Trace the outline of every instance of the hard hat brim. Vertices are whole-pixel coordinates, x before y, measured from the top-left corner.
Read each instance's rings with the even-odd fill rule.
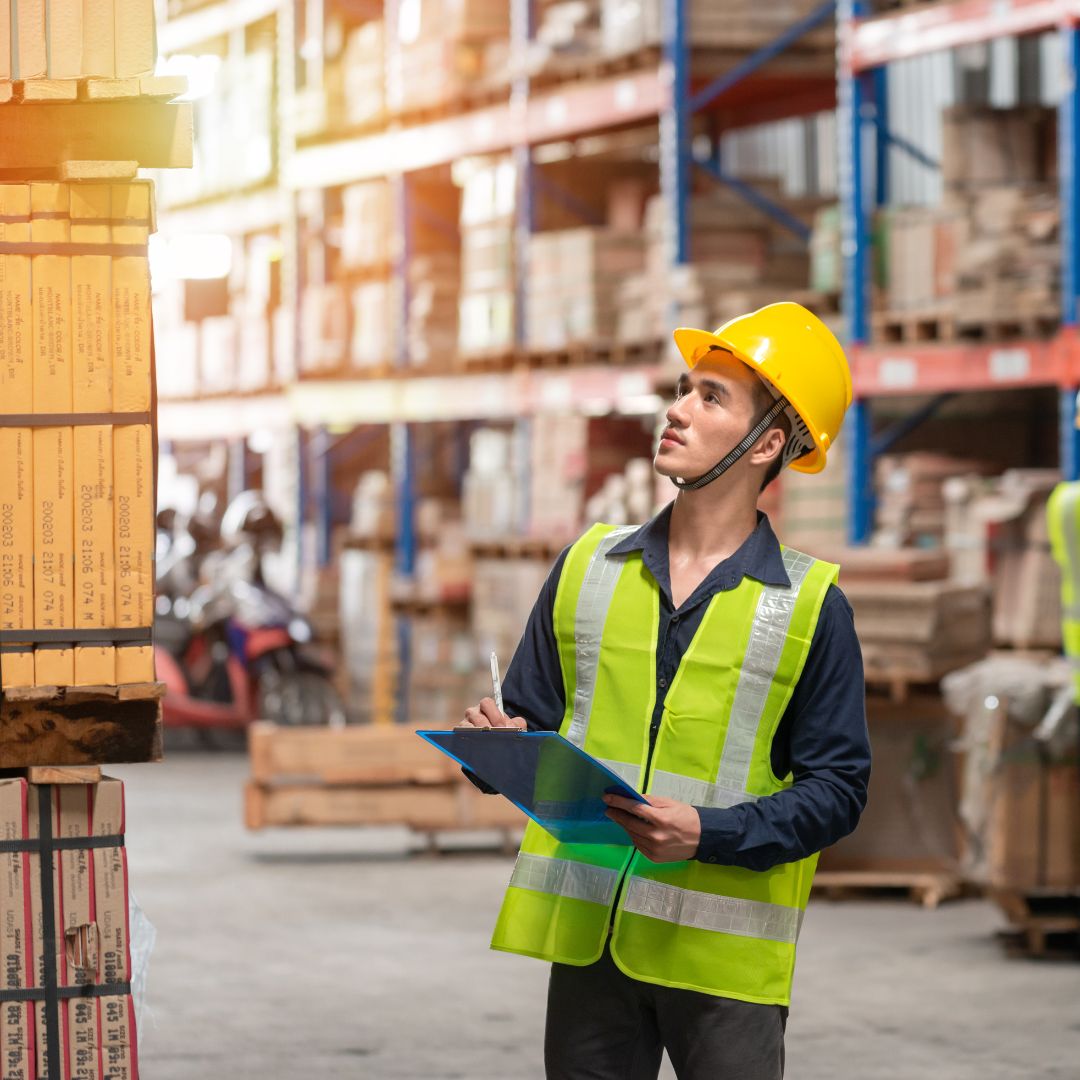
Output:
[[[713,332],[692,328],[680,328],[673,331],[674,343],[691,371],[710,349],[718,348],[733,355],[751,369],[755,374],[773,386],[778,394],[788,396],[783,389],[771,380],[754,361],[741,350],[723,337]],[[826,454],[816,445],[810,452],[790,463],[789,467],[802,473],[818,473],[825,468]],[[788,398],[791,404],[807,424],[816,439],[818,433],[808,422],[798,403]]]

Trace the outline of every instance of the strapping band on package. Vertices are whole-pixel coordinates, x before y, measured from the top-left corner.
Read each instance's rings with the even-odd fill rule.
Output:
[[[50,795],[52,785],[40,785],[38,789],[39,811],[39,836],[33,839],[12,841],[0,841],[0,853],[30,853],[39,855],[42,927],[42,971],[44,986],[15,989],[0,989],[0,1002],[43,1002],[49,1067],[49,1075],[63,1076],[64,1070],[57,1065],[61,1060],[60,1002],[73,999],[131,995],[130,981],[68,986],[60,986],[57,977],[57,925],[53,875],[54,863],[53,854],[58,851],[123,847],[124,835],[62,838],[53,835]]]
[[[54,413],[8,414],[0,415],[0,427],[36,428],[40,427],[116,426],[150,424],[153,418],[151,412]]]
[[[138,257],[147,256],[148,246],[144,244],[97,244],[82,242],[0,242],[0,255],[43,256],[68,256],[93,255],[123,257],[129,256]]]

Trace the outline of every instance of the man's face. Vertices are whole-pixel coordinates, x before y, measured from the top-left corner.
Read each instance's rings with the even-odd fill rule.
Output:
[[[666,424],[653,462],[660,475],[690,478],[706,473],[743,439],[759,417],[756,405],[759,380],[747,366],[726,351],[712,350],[693,369],[684,372],[680,379],[676,399],[666,413]]]

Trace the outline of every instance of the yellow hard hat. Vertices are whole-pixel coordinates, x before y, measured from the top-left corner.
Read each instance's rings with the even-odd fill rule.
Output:
[[[708,351],[717,347],[738,357],[779,394],[786,398],[801,424],[794,426],[793,433],[813,449],[790,462],[792,469],[814,474],[825,467],[828,448],[836,439],[852,397],[852,384],[849,366],[840,343],[819,317],[795,302],[778,302],[730,320],[714,332],[685,328],[674,330],[675,343],[688,366],[693,369]]]

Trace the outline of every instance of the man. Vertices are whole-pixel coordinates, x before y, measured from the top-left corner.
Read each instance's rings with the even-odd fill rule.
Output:
[[[488,698],[466,712],[466,724],[556,729],[646,793],[648,806],[609,796],[609,815],[628,831],[634,847],[561,844],[529,822],[491,945],[551,961],[544,1063],[550,1080],[655,1080],[665,1047],[681,1080],[777,1080],[783,1075],[784,1039],[795,948],[819,851],[852,831],[865,804],[869,762],[861,656],[849,605],[836,585],[838,568],[781,546],[757,504],[760,491],[786,464],[805,472],[821,471],[851,399],[850,373],[840,344],[820,320],[799,305],[782,302],[730,321],[714,333],[678,329],[674,338],[687,364],[656,453],[655,468],[680,488],[674,502],[641,528],[595,526],[560,556],[537,602],[504,683],[505,715]]]

